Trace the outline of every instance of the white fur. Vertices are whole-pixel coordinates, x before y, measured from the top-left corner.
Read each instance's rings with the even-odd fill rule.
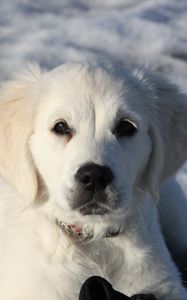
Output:
[[[14,81],[3,85],[1,92],[0,113],[0,253],[0,300],[77,300],[81,285],[90,275],[101,275],[110,281],[114,287],[129,296],[138,293],[152,293],[160,300],[187,300],[187,293],[182,285],[177,269],[170,256],[160,229],[157,212],[157,203],[160,184],[180,167],[187,158],[187,106],[186,97],[178,92],[177,88],[158,76],[143,70],[127,70],[119,65],[106,62],[94,63],[83,62],[65,64],[49,72],[41,73],[38,68],[34,68]],[[116,190],[116,197],[120,199],[121,205],[115,210],[104,216],[89,215],[85,216],[71,209],[70,202],[76,184],[74,176],[80,166],[90,161],[95,163],[109,166],[114,174],[114,186]],[[80,224],[85,232],[94,232],[93,240],[87,242],[80,242],[67,237],[56,224],[56,218],[69,223]],[[130,119],[137,124],[138,131],[134,137],[117,139],[112,132],[119,116]],[[69,139],[55,135],[51,130],[58,119],[65,119],[74,129],[73,137]],[[121,231],[115,238],[104,238],[108,228]],[[181,234],[179,238],[182,246],[186,247],[185,237]],[[168,232],[175,224],[165,222]],[[171,213],[169,204],[165,212],[167,217]],[[176,201],[176,207],[181,205]]]

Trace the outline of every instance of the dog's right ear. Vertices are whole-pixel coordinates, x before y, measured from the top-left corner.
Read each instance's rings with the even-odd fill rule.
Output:
[[[36,172],[29,149],[29,138],[32,133],[35,116],[35,112],[37,107],[37,90],[40,73],[38,68],[27,72],[21,77],[16,80],[3,85],[0,91],[0,175],[16,189],[24,198],[27,203],[34,200],[38,190],[37,177]]]

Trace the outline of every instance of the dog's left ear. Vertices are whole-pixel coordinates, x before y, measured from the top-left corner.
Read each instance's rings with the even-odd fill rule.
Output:
[[[160,185],[165,179],[173,174],[180,168],[187,158],[187,95],[182,94],[177,87],[161,77],[156,75],[151,75],[152,81],[151,86],[153,93],[147,104],[148,108],[148,114],[150,126],[150,134],[152,141],[152,152],[148,166],[146,176],[148,184],[148,189],[151,189],[150,193],[156,198],[158,194]]]
[[[24,77],[8,83],[4,84],[0,92],[0,167],[0,175],[8,182],[23,196],[27,204],[35,199],[38,189],[37,176],[36,172],[29,149],[29,138],[32,133],[35,116],[35,112],[37,108],[37,94],[35,86],[36,86],[37,77],[36,72],[28,72]]]

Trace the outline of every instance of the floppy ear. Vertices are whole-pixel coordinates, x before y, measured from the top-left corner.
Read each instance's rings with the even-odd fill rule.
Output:
[[[150,120],[149,118],[150,126],[150,134],[152,141],[152,152],[149,163],[146,176],[147,176],[148,186],[151,190],[150,193],[157,199],[160,184],[168,177],[175,173],[179,167],[180,168],[187,158],[187,96],[179,92],[178,88],[174,85],[169,83],[161,77],[152,74],[152,87],[154,91],[154,95],[149,101],[148,105]]]
[[[28,141],[33,129],[33,125],[37,103],[36,81],[38,80],[36,72],[32,72],[25,74],[25,78],[21,78],[16,81],[4,84],[0,92],[0,175],[12,185],[16,190],[22,194],[27,203],[33,200],[37,193],[37,177],[35,169],[29,149],[29,145]]]

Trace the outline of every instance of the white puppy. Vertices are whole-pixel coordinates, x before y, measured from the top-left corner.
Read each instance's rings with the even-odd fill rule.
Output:
[[[187,300],[187,293],[181,283],[181,279],[166,247],[157,216],[157,204],[160,184],[180,167],[187,157],[187,104],[185,96],[179,93],[176,87],[158,76],[136,69],[132,71],[108,62],[92,63],[67,63],[51,71],[42,74],[37,67],[14,81],[4,85],[0,94],[0,172],[1,176],[0,187],[0,300],[77,300],[81,285],[90,275],[100,275],[109,280],[116,289],[130,296],[137,293],[152,293],[160,300]]]

